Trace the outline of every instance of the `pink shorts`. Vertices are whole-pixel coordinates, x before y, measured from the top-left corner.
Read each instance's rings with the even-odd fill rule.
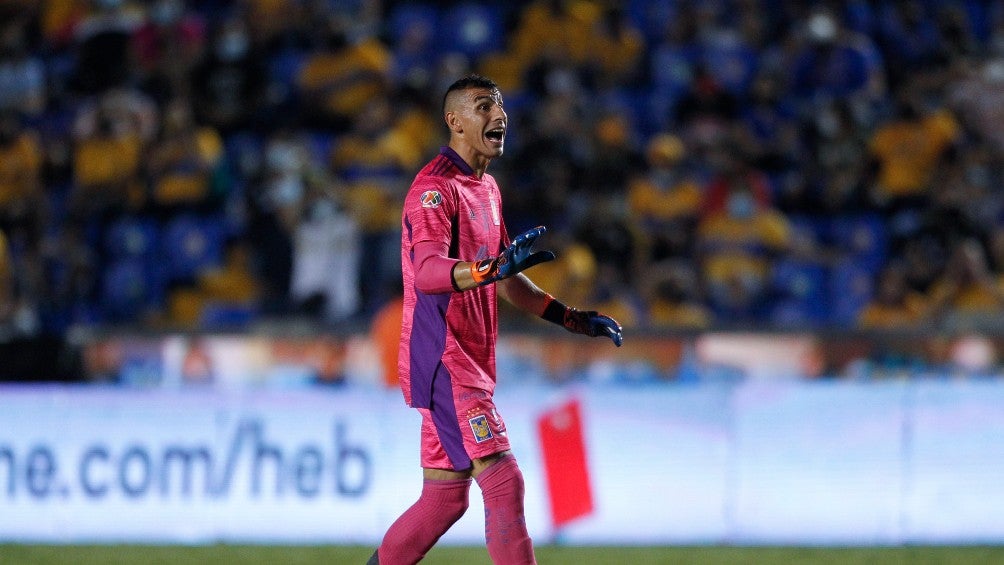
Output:
[[[510,446],[504,422],[498,413],[490,394],[484,390],[454,385],[452,389],[453,403],[445,402],[433,405],[433,409],[417,408],[422,415],[421,442],[421,467],[426,468],[464,471],[472,468],[472,460],[508,450]]]

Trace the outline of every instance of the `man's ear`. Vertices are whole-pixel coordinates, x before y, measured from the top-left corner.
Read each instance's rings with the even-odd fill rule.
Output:
[[[452,111],[448,111],[444,117],[446,124],[451,131],[458,134],[463,132],[463,130],[459,117],[456,113]]]

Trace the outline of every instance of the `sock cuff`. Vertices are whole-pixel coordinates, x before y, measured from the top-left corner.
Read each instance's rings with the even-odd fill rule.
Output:
[[[475,479],[482,488],[491,486],[498,482],[502,482],[515,473],[520,473],[514,454],[507,454],[499,459],[478,475]]]
[[[466,478],[462,479],[423,479],[423,488],[427,488],[442,491],[456,489],[465,489],[470,486],[472,479],[470,478]]]

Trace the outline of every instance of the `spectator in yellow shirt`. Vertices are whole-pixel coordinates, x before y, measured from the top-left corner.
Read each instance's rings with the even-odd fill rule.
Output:
[[[873,297],[860,312],[858,318],[858,326],[863,329],[915,329],[927,322],[926,316],[928,311],[924,297],[919,293],[911,290],[907,284],[905,268],[901,265],[893,261],[880,271]]]
[[[960,127],[951,112],[943,110],[929,113],[922,113],[912,95],[908,90],[899,101],[899,115],[894,119],[880,126],[871,139],[870,150],[877,167],[877,174],[874,198],[877,202],[887,204],[897,201],[910,201],[924,196],[941,158],[958,136]]]
[[[628,207],[631,218],[641,239],[640,256],[646,261],[659,260],[689,254],[695,225],[702,206],[702,192],[700,186],[684,172],[683,162],[686,155],[686,148],[678,137],[668,134],[659,134],[652,138],[646,147],[646,160],[648,168],[644,175],[636,177],[630,182],[628,192]]]
[[[958,242],[952,250],[948,264],[943,274],[933,284],[929,294],[933,314],[939,317],[941,322],[952,326],[985,325],[992,327],[999,328],[1004,320],[1004,285],[994,277],[987,263],[986,251],[980,241],[974,238],[969,238]]]
[[[8,227],[14,224],[21,224],[27,227],[40,228],[40,208],[42,201],[41,172],[43,161],[43,151],[37,135],[31,130],[23,128],[16,114],[6,112],[0,115],[0,222]]]
[[[792,244],[790,223],[784,215],[769,205],[757,203],[752,187],[740,177],[730,179],[724,209],[711,211],[698,225],[696,246],[700,257],[701,271],[708,288],[708,297],[717,315],[730,322],[748,322],[758,317],[765,302],[773,258],[788,250]]]
[[[297,78],[298,86],[307,110],[307,117],[332,126],[337,130],[345,129],[353,117],[363,110],[368,102],[388,89],[392,57],[389,49],[373,36],[350,40],[348,30],[350,23],[334,16],[329,24],[329,28],[320,39],[324,44],[309,54],[301,67]]]

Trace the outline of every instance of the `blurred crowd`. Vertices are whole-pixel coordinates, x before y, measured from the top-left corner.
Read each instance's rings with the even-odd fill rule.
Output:
[[[1001,328],[1004,303],[1004,0],[928,0],[809,2],[778,0],[533,0],[502,3],[369,0],[5,0],[0,3],[0,248],[0,330],[8,335],[61,335],[73,327],[220,329],[302,320],[329,325],[372,320],[400,294],[400,204],[413,176],[447,138],[439,115],[442,92],[454,79],[473,71],[499,82],[510,121],[505,156],[490,166],[503,190],[510,234],[544,223],[549,229],[541,244],[558,252],[557,261],[535,267],[531,278],[564,301],[605,311],[630,328],[706,329],[711,328]]]

